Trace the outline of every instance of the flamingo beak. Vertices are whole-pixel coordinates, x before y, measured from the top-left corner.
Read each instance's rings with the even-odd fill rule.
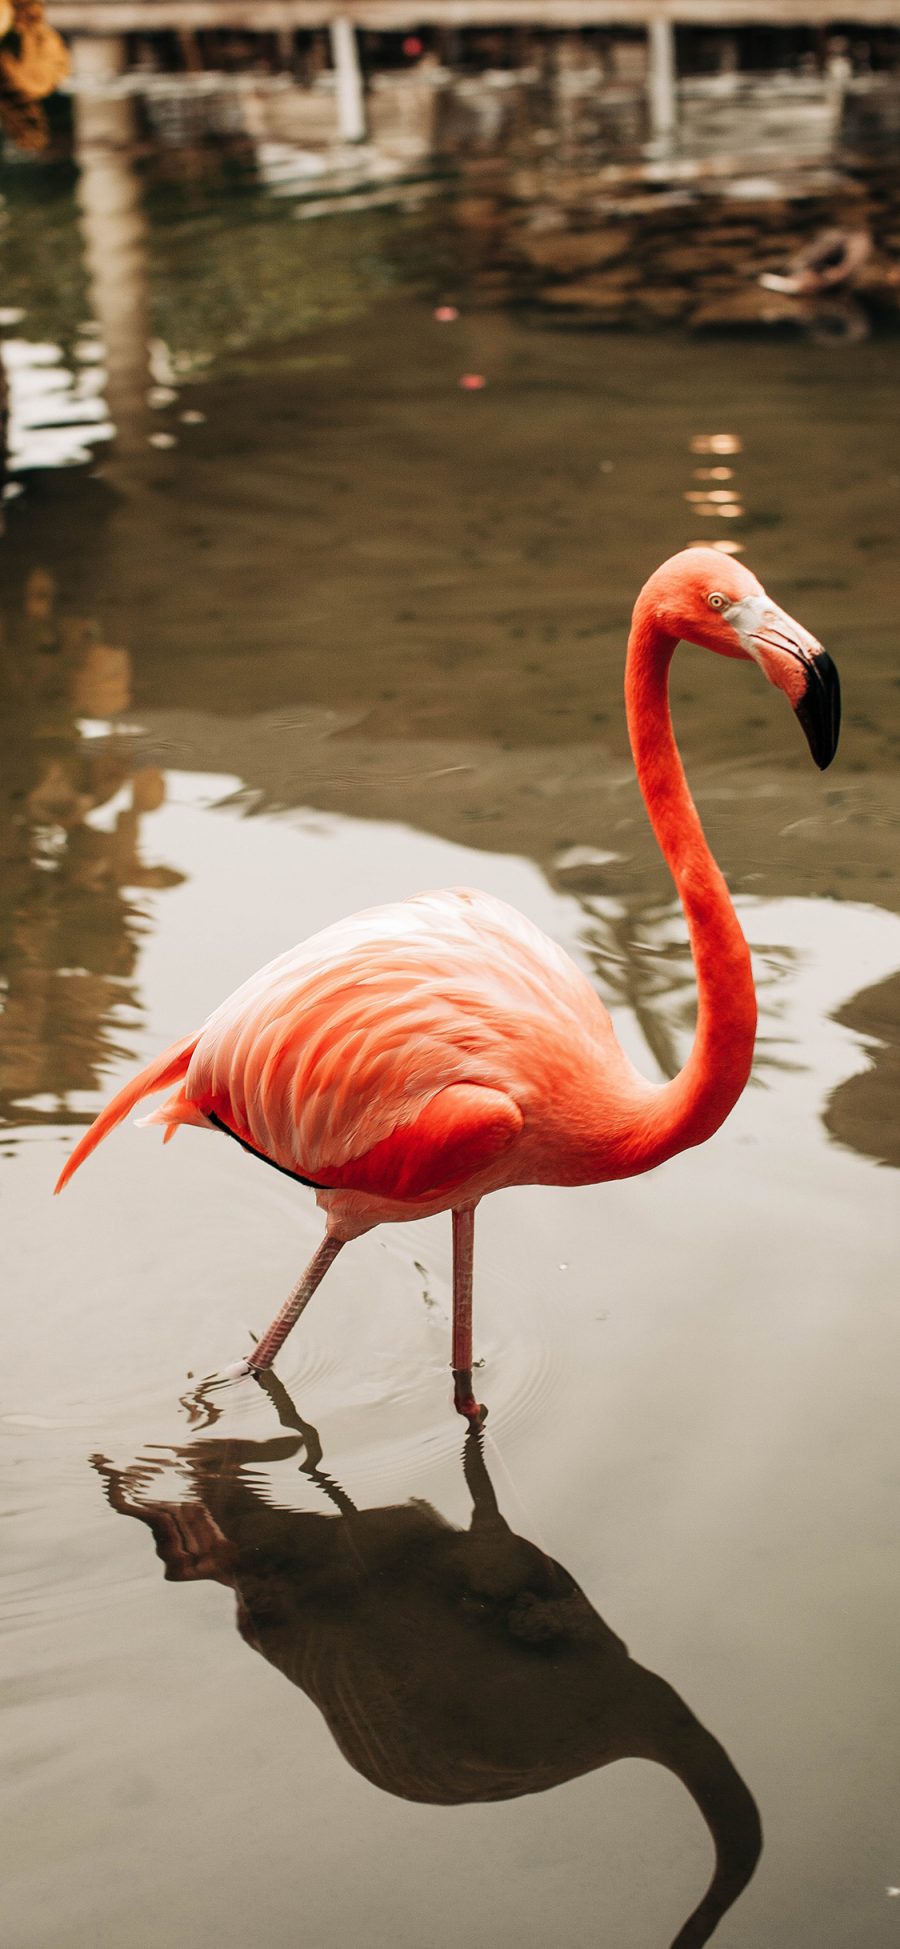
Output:
[[[785,692],[804,731],[816,766],[823,771],[831,764],[837,750],[841,717],[841,698],[839,678],[834,662],[818,641],[807,630],[761,592],[734,602],[722,615],[734,630],[744,651],[757,662],[769,681]]]
[[[820,770],[826,769],[834,758],[838,745],[841,716],[841,697],[839,676],[835,665],[828,653],[821,649],[811,656],[806,690],[798,705],[794,706],[796,715],[804,731],[814,760]]]

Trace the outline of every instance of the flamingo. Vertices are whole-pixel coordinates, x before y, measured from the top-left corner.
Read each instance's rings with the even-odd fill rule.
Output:
[[[454,1406],[472,1422],[483,1418],[472,1385],[472,1287],[475,1208],[486,1193],[516,1184],[584,1185],[635,1176],[712,1137],[732,1110],[749,1078],[755,1038],[756,1003],[749,951],[720,871],[707,844],[675,743],[668,701],[668,669],[680,638],[732,659],[752,660],[791,703],[820,770],[831,762],[839,739],[840,693],[836,667],[815,637],[773,602],[747,567],[708,547],[678,552],[651,575],[636,600],[628,644],[625,687],[628,728],[641,794],[686,915],[699,993],[696,1034],[687,1062],[673,1081],[654,1085],[635,1069],[616,1039],[608,1013],[588,980],[558,945],[518,912],[484,892],[462,888],[432,891],[356,914],[307,939],[251,976],[195,1031],[163,1052],[120,1090],[81,1138],[59,1175],[58,1192],[97,1144],[142,1098],[177,1084],[174,1093],[143,1122],[164,1124],[166,1142],[184,1123],[215,1129],[313,1190],[326,1218],[326,1235],[279,1313],[245,1359],[226,1372],[233,1377],[266,1371],[342,1247],[382,1222],[411,1220],[449,1210],[452,1214]]]

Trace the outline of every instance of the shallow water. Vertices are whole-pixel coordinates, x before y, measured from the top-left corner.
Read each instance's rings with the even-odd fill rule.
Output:
[[[707,1819],[739,1884],[755,1853],[751,1792],[766,1830],[760,1867],[715,1934],[717,1944],[880,1949],[897,1938],[900,1872],[896,1825],[896,1097],[899,976],[896,624],[898,343],[849,347],[560,333],[485,306],[439,205],[300,223],[290,205],[200,183],[141,189],[119,160],[115,198],[38,173],[11,186],[5,335],[16,340],[17,465],[4,545],[2,1209],[11,1252],[3,1372],[4,1942],[21,1949],[296,1942],[448,1945],[473,1926],[492,1941],[666,1949],[713,1872]],[[697,538],[729,540],[833,652],[845,683],[846,729],[835,768],[818,776],[790,714],[754,672],[680,650],[672,693],[686,766],[753,949],[762,1017],[753,1085],[714,1142],[631,1184],[507,1192],[479,1211],[476,1259],[478,1390],[491,1409],[480,1460],[449,1408],[449,1222],[383,1229],[346,1251],[278,1362],[283,1388],[196,1392],[271,1316],[320,1234],[311,1195],[197,1131],[163,1152],[156,1133],[123,1126],[56,1205],[49,1191],[76,1134],[114,1087],[274,952],[352,908],[437,884],[473,882],[514,902],[564,944],[597,983],[627,1047],[650,1076],[672,1073],[691,1043],[693,988],[683,926],[633,782],[620,698],[629,604],[655,561]],[[727,516],[694,499],[709,465],[729,466]],[[103,212],[125,226],[104,276]],[[463,316],[440,326],[432,307],[449,294]]]

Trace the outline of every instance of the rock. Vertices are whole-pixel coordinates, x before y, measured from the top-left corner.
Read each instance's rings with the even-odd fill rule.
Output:
[[[690,301],[688,293],[675,286],[646,286],[632,294],[641,311],[653,317],[665,320],[674,320],[684,315]]]
[[[734,275],[734,253],[727,254],[721,249],[712,248],[706,243],[680,245],[662,250],[656,260],[658,268],[673,275],[690,277],[699,274],[720,270],[724,259]]]
[[[732,328],[786,324],[796,325],[802,322],[801,314],[795,301],[764,290],[758,286],[750,285],[744,288],[720,293],[701,303],[691,314],[688,322],[694,330]]]
[[[632,294],[632,288],[639,283],[640,274],[637,270],[619,271],[614,277],[592,276],[567,284],[549,287],[541,292],[542,301],[562,307],[588,309],[592,311],[604,311],[619,310]]]
[[[704,238],[709,247],[729,248],[749,245],[753,246],[758,242],[759,232],[756,227],[745,223],[732,221],[726,218],[719,223],[714,223],[704,229]]]
[[[588,271],[621,258],[627,254],[632,242],[631,232],[619,227],[614,229],[580,232],[524,232],[519,239],[519,246],[526,259],[536,268],[565,277],[571,277],[579,271]]]
[[[527,205],[538,202],[545,196],[547,187],[545,174],[539,169],[532,167],[525,167],[514,170],[507,185],[508,193],[514,201],[519,201]]]
[[[493,228],[501,221],[501,214],[495,200],[490,197],[467,196],[457,198],[453,206],[455,221],[461,228],[485,230]]]
[[[896,257],[892,258],[879,252],[873,256],[854,282],[854,288],[858,293],[880,298],[886,294],[895,298],[900,294],[900,258]]]

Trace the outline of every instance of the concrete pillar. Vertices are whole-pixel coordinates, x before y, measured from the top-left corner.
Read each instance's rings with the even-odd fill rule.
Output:
[[[363,141],[366,134],[366,123],[363,84],[354,25],[348,16],[339,13],[330,24],[331,49],[336,82],[339,133],[343,140],[349,142]]]
[[[677,125],[676,67],[674,27],[671,20],[662,15],[651,19],[648,25],[648,102],[651,140],[662,147],[669,148],[674,141]]]

